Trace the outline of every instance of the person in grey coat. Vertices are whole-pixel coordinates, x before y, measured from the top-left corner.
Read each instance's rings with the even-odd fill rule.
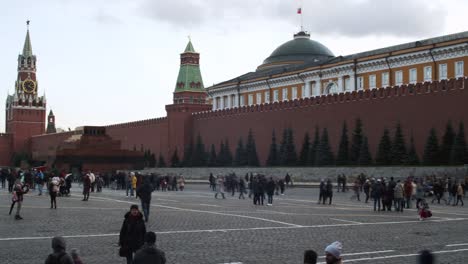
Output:
[[[46,258],[45,264],[53,264],[57,263],[64,264],[74,264],[74,262],[72,258],[66,251],[66,244],[64,238],[59,236],[52,239],[52,243],[53,253],[48,255],[47,260]]]

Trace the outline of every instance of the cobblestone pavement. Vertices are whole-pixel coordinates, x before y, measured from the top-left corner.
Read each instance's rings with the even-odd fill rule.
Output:
[[[432,204],[434,216],[431,220],[419,221],[415,210],[407,210],[403,213],[389,212],[374,212],[369,204],[350,200],[351,193],[335,193],[333,205],[320,205],[316,203],[318,189],[289,188],[284,196],[275,196],[274,206],[254,206],[248,196],[244,201],[227,194],[227,199],[214,199],[214,194],[204,185],[187,185],[184,192],[154,192],[153,197],[150,218],[146,229],[157,232],[157,246],[166,252],[168,263],[230,263],[234,262],[249,263],[302,263],[302,255],[305,249],[314,249],[322,256],[324,248],[336,239],[343,243],[345,263],[416,263],[416,253],[425,248],[436,252],[439,263],[468,263],[468,208]],[[74,188],[71,197],[58,197],[58,210],[50,209],[48,195],[39,196],[33,191],[25,196],[22,213],[24,220],[16,220],[8,214],[11,196],[4,189],[0,189],[0,208],[4,213],[0,214],[0,263],[43,263],[51,250],[51,237],[59,235],[66,237],[67,249],[78,248],[85,263],[125,263],[125,259],[118,257],[118,234],[125,214],[131,204],[140,202],[132,197],[126,197],[124,191],[105,190],[101,193],[92,193],[89,202],[81,202],[80,188]]]

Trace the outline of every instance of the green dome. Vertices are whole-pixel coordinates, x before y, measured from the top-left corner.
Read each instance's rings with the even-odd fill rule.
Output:
[[[334,57],[333,53],[324,45],[316,41],[310,39],[310,35],[302,31],[294,35],[294,39],[287,42],[283,44],[273,51],[273,52],[268,58],[264,60],[263,64],[258,67],[263,68],[270,67],[278,65],[284,65],[301,63],[310,62],[318,62],[327,60]]]

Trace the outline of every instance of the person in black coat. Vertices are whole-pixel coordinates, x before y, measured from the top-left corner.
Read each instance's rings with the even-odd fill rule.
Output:
[[[165,253],[161,250],[157,248],[156,248],[155,244],[156,240],[156,234],[153,232],[147,232],[144,237],[145,241],[144,245],[141,249],[136,252],[133,264],[165,264],[166,262]]]
[[[125,253],[125,257],[127,258],[127,264],[133,264],[133,255],[144,243],[144,238],[146,231],[145,224],[143,220],[143,216],[139,210],[137,205],[133,204],[130,208],[130,212],[127,212],[124,217],[124,221],[121,228],[119,238],[119,244]]]
[[[272,177],[270,177],[270,178],[266,185],[266,192],[268,197],[268,201],[267,205],[270,206],[273,204],[273,197],[276,186],[276,185]]]
[[[151,201],[152,193],[154,189],[150,182],[150,178],[145,178],[143,184],[138,187],[136,191],[137,197],[140,197],[143,214],[144,214],[145,222],[148,222],[150,206]]]

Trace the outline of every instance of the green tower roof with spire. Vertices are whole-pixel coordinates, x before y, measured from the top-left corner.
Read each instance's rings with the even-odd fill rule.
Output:
[[[32,49],[32,47],[29,33],[29,29],[28,28],[24,44],[22,56],[27,57],[33,56]]]
[[[189,53],[187,52],[195,53],[195,51],[191,42],[191,41],[190,39],[185,49],[184,53]]]
[[[175,92],[182,92],[186,91],[193,92],[205,92],[202,78],[198,61],[198,56],[197,61],[192,63],[181,63],[178,76],[177,81],[175,88]],[[190,40],[186,47],[184,52],[181,56],[182,58],[187,57],[192,57],[188,53],[192,53],[197,54],[194,49]]]

